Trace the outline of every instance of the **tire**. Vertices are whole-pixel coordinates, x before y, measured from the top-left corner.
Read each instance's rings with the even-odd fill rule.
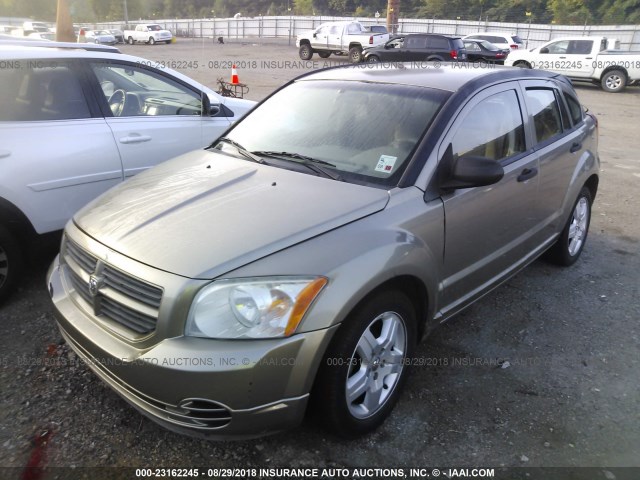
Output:
[[[569,218],[558,239],[548,252],[547,258],[554,263],[563,266],[569,266],[573,264],[578,260],[586,242],[591,216],[592,196],[590,191],[587,187],[583,187],[578,196],[574,204]]]
[[[625,89],[627,81],[627,75],[621,70],[611,70],[603,75],[601,79],[601,86],[604,91],[611,93],[617,93],[622,91]]]
[[[312,394],[313,403],[322,425],[336,435],[346,438],[353,438],[371,431],[378,427],[392,411],[408,374],[407,359],[413,355],[416,338],[416,313],[413,305],[406,295],[398,291],[388,290],[372,296],[354,311],[336,333],[328,349],[318,373]],[[381,341],[383,337],[387,340],[386,345]]]
[[[304,44],[300,46],[299,53],[299,57],[303,60],[310,60],[313,56],[313,51],[309,44]]]
[[[131,37],[128,37],[127,42],[129,45],[134,45],[135,41],[134,41],[133,37],[129,36]]]
[[[530,64],[528,62],[524,61],[518,61],[513,64],[513,66],[521,68],[525,68],[530,69],[532,68]]]
[[[378,63],[380,62],[380,58],[378,56],[374,55],[371,55],[366,58],[367,63]]]
[[[148,44],[152,45],[156,45],[154,44],[156,43],[154,37],[149,37]]]
[[[324,51],[319,51],[318,54],[321,58],[325,59],[330,57],[331,53],[332,52]]]
[[[359,46],[354,46],[349,49],[349,58],[352,63],[358,63],[362,61],[362,48]]]
[[[22,253],[18,242],[15,238],[5,227],[0,225],[0,304],[7,298],[22,273],[23,265]]]

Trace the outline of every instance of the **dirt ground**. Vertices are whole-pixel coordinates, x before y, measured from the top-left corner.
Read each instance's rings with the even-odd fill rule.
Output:
[[[34,262],[17,292],[0,310],[0,467],[15,467],[0,476],[20,478],[20,469],[42,454],[42,461],[51,466],[214,467],[363,467],[561,467],[640,467],[640,237],[639,206],[640,152],[640,89],[636,87],[619,94],[608,94],[592,86],[577,86],[579,98],[599,118],[602,173],[587,246],[578,264],[564,270],[539,261],[435,332],[418,348],[418,357],[425,359],[424,366],[414,366],[409,382],[392,416],[377,432],[356,441],[342,441],[327,435],[318,424],[308,422],[295,430],[267,438],[238,442],[208,442],[184,437],[162,429],[136,412],[76,360],[57,332],[44,278],[50,257]],[[182,40],[175,45],[122,47],[123,52],[170,64],[215,89],[218,76],[228,80],[231,74],[229,63],[236,62],[241,81],[249,86],[247,98],[258,100],[289,79],[305,72],[307,66],[323,66],[325,61],[314,57],[315,64],[301,65],[294,46],[257,43],[214,45],[212,41]]]

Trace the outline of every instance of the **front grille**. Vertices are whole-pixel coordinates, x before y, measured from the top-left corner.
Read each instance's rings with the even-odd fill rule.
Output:
[[[155,330],[163,292],[161,288],[134,277],[103,262],[66,237],[63,246],[63,254],[67,269],[69,279],[79,298],[86,302],[93,311],[94,315],[99,318],[106,318],[138,334],[148,334]],[[96,292],[91,292],[90,281],[92,276],[98,287]]]

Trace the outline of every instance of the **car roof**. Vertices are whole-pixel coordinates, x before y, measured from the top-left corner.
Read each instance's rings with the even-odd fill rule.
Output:
[[[437,67],[430,62],[382,63],[368,63],[330,68],[305,74],[297,78],[296,81],[321,80],[355,81],[372,83],[409,85],[439,89],[444,91],[455,92],[471,82],[487,85],[507,80],[524,79],[550,79],[559,78],[563,81],[568,82],[560,74],[534,69],[523,69],[516,67],[494,66],[478,68],[471,64],[442,63]]]

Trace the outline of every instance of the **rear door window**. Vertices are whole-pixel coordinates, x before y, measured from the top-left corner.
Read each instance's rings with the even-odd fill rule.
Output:
[[[526,99],[527,107],[531,116],[535,130],[536,142],[542,143],[562,133],[563,131],[561,116],[555,94],[553,89],[538,88],[534,89],[526,89]]]
[[[58,61],[54,62],[40,61],[20,61],[11,65],[9,61],[5,68],[0,69],[0,106],[0,121],[36,121],[82,119],[91,117],[87,101],[80,81],[71,65]]]
[[[583,119],[583,109],[577,99],[570,94],[565,92],[564,96],[567,102],[571,118],[573,122],[573,126],[579,124]]]

